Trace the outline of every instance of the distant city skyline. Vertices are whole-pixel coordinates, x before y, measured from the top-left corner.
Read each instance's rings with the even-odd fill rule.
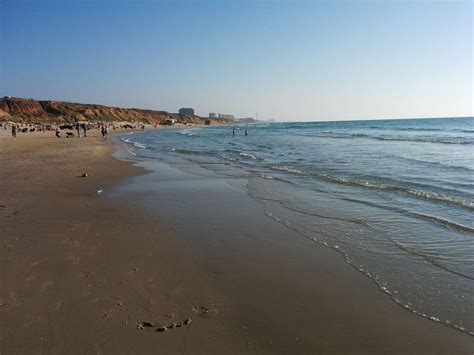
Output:
[[[161,110],[177,113],[179,108],[192,107],[200,117],[213,112],[231,113],[237,117],[255,117],[258,111],[260,119],[273,118],[280,121],[294,121],[473,116],[473,5],[471,1],[284,1],[205,0],[185,1],[147,1],[1,0],[0,8],[0,96],[13,96]]]

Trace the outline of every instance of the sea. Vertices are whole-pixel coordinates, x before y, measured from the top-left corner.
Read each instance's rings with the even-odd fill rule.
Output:
[[[299,238],[308,238],[317,245],[332,249],[341,255],[341,260],[372,280],[387,297],[407,311],[474,336],[474,117],[461,118],[409,119],[387,120],[291,123],[270,123],[197,127],[184,127],[131,133],[120,136],[131,155],[141,159],[158,159],[167,164],[183,166],[183,162],[210,170],[222,177],[244,179],[246,192],[261,205],[268,217],[294,231]]]

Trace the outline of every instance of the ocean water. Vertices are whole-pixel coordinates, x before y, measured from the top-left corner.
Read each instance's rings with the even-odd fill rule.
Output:
[[[248,194],[263,205],[267,216],[295,231],[301,236],[339,252],[346,262],[375,282],[381,291],[406,310],[464,332],[474,334],[474,118],[440,118],[429,119],[257,124],[241,126],[220,126],[168,129],[128,134],[121,137],[128,147],[129,152],[144,159],[158,159],[169,164],[192,167],[195,163],[222,176],[245,179]]]

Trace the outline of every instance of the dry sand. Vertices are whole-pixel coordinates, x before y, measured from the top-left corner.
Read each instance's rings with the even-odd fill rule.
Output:
[[[406,312],[389,300],[372,284],[324,248],[307,247],[304,240],[296,243],[284,228],[267,221],[253,228],[253,236],[239,220],[230,226],[234,232],[231,240],[202,240],[203,247],[183,247],[172,224],[157,213],[147,213],[140,201],[122,197],[108,198],[98,190],[106,191],[144,170],[110,157],[116,146],[110,141],[104,142],[94,130],[87,139],[56,139],[53,132],[20,134],[15,141],[5,131],[0,134],[0,354],[21,353],[275,353],[472,353],[474,344],[471,337]],[[203,222],[181,231],[213,235]],[[192,323],[161,332],[156,331],[160,325],[182,324],[189,317]],[[208,253],[214,247],[225,256],[209,260]],[[262,242],[268,233],[275,241],[271,246]],[[175,191],[163,191],[163,201],[172,197]],[[140,328],[140,322],[152,322],[155,327]],[[248,205],[249,218],[257,213]],[[214,269],[222,273],[208,273]]]

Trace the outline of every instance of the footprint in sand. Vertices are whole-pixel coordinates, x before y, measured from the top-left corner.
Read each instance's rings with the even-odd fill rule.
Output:
[[[189,325],[192,321],[189,317],[182,322],[177,323],[175,322],[168,325],[155,325],[154,323],[147,321],[145,321],[138,323],[137,328],[139,330],[147,329],[158,332],[164,332],[168,330],[179,328],[180,328],[186,325]]]
[[[137,325],[137,329],[152,328],[156,326],[152,323],[147,321],[143,321],[145,322],[141,322]]]
[[[215,308],[202,305],[193,305],[193,311],[203,317],[208,317],[214,314],[216,314],[219,312]]]
[[[80,261],[81,260],[80,257],[72,255],[70,255],[66,257],[65,260],[70,262],[74,265],[77,265]]]
[[[36,261],[32,263],[31,262],[31,267],[35,267],[48,260],[48,258],[43,258],[45,259],[41,259]]]
[[[39,293],[37,294],[42,294],[44,292],[50,287],[54,285],[54,282],[50,281],[47,281],[42,283],[39,289]]]
[[[127,273],[128,275],[132,275],[140,270],[136,267],[134,267],[132,266]]]
[[[117,304],[111,308],[107,310],[102,314],[102,318],[109,318],[113,317],[116,312],[123,311],[124,307],[124,305],[122,301],[118,302],[117,303]]]

